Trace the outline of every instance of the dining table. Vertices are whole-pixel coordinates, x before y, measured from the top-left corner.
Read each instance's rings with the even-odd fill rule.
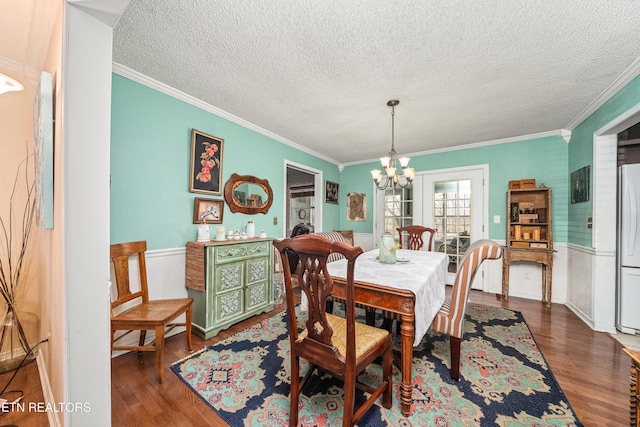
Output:
[[[354,271],[354,287],[355,303],[369,307],[399,314],[400,318],[401,349],[400,366],[402,381],[400,385],[402,414],[409,417],[411,410],[413,382],[412,369],[413,346],[419,345],[445,300],[445,286],[449,257],[446,253],[417,250],[406,250],[400,249],[396,251],[396,262],[389,264],[379,262],[379,249],[375,249],[363,253],[356,260]],[[333,277],[334,285],[333,295],[338,299],[346,300],[346,279],[347,263],[344,258],[327,264],[327,271]]]

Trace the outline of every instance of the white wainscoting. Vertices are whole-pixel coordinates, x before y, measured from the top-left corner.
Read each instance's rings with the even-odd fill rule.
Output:
[[[614,251],[599,251],[592,248],[572,244],[568,245],[569,255],[567,264],[569,272],[568,281],[568,293],[566,305],[594,330],[602,332],[616,333],[615,323],[616,309],[616,256]]]
[[[146,251],[147,279],[150,299],[158,299],[181,298],[188,296],[185,286],[185,267],[186,247],[169,249],[152,250]],[[140,279],[137,261],[133,258],[129,262],[130,278],[132,291],[140,290]],[[138,333],[134,332],[118,343],[122,345],[137,345],[139,337]],[[177,327],[165,336],[169,337],[184,331],[185,327]],[[154,331],[148,331],[146,335],[146,343],[152,342],[155,338]],[[114,291],[115,283],[113,267],[111,267],[112,294]],[[113,352],[112,358],[126,353],[126,351]],[[176,320],[184,323],[184,314]]]
[[[595,253],[593,249],[575,245],[570,245],[568,249],[568,258],[567,262],[568,268],[568,283],[570,283],[567,293],[567,306],[592,328],[594,327],[593,320],[593,308],[592,304],[593,298],[593,285],[592,281],[593,273],[593,265]]]
[[[373,240],[373,233],[354,233],[354,245],[363,247],[362,248],[365,252],[374,249]]]
[[[518,297],[542,301],[542,266],[532,262],[511,262],[509,276],[509,296]],[[552,296],[551,301],[554,303],[565,304],[567,299],[567,248],[566,244],[558,243],[554,243],[554,248],[556,252],[553,259],[552,280]],[[488,279],[485,291],[500,294],[502,293],[502,261],[486,261],[485,273]],[[505,242],[496,240],[496,243],[504,246]]]
[[[557,251],[554,256],[552,302],[566,305],[593,329],[609,331],[615,320],[615,307],[608,303],[599,309],[602,313],[599,322],[594,311],[594,297],[599,291],[594,289],[594,265],[597,257],[594,249],[560,243],[555,243],[554,247]],[[150,298],[154,299],[187,297],[185,285],[185,248],[174,248],[147,251],[147,270]],[[525,262],[512,262],[510,272],[510,296],[541,300],[541,267],[533,263]],[[485,271],[486,279],[485,292],[501,294],[502,272],[502,261],[491,261],[486,263]],[[365,251],[374,249],[372,233],[354,233],[355,244],[361,246]],[[139,289],[139,277],[137,273],[137,264],[132,262],[130,266],[131,278],[134,289]],[[122,342],[136,344],[137,334],[132,334]],[[615,261],[612,269],[607,281],[615,284]],[[175,328],[169,336],[182,332],[185,328]],[[604,254],[603,263],[611,264],[608,254]],[[147,335],[148,342],[155,338],[151,330]],[[113,357],[124,352],[114,352]],[[504,246],[504,241],[495,241]]]
[[[510,280],[509,295],[528,299],[541,300],[542,296],[542,267],[532,262],[512,262],[510,270]],[[565,304],[567,300],[567,285],[568,281],[567,272],[567,245],[563,243],[554,243],[555,254],[554,254],[552,298],[553,303]],[[485,292],[502,294],[502,261],[485,261]],[[365,251],[373,249],[373,235],[369,233],[354,234],[355,243],[362,246]],[[504,247],[505,241],[495,240],[500,245]],[[529,279],[524,278],[528,274]]]

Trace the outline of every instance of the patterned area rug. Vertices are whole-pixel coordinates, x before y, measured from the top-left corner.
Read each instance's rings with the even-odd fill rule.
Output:
[[[414,347],[413,368],[413,402],[409,419],[402,416],[399,397],[400,371],[394,367],[394,397],[392,409],[386,410],[379,404],[370,409],[360,421],[359,426],[562,426],[582,426],[537,346],[520,312],[470,303],[467,310],[461,358],[461,378],[458,383],[450,379],[448,337],[430,332],[418,347]],[[289,402],[289,342],[285,313],[283,312],[174,364],[171,369],[196,393],[232,426],[288,426]],[[342,419],[342,383],[326,375],[311,378],[300,396],[299,426],[340,426]],[[382,374],[380,365],[373,365],[359,376],[364,383],[377,384]],[[364,401],[362,392],[357,391],[356,407]],[[303,370],[308,366],[302,361]]]

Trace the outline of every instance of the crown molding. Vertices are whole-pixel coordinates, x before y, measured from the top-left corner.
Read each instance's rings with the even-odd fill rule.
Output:
[[[595,99],[589,104],[570,122],[565,127],[566,129],[573,130],[574,129],[617,93],[633,79],[640,74],[640,58],[635,61]]]
[[[570,136],[571,132],[565,129],[556,130],[532,134],[480,142],[443,148],[410,153],[405,153],[404,156],[411,157],[449,152],[489,146],[529,140],[550,137],[562,137],[567,143]],[[344,163],[343,166],[349,166],[374,162],[379,162],[379,158],[371,159]]]
[[[118,63],[113,62],[113,72],[136,82],[223,118],[303,152],[343,168],[347,166],[377,162],[378,159],[367,159],[358,161],[341,163],[334,159],[287,139],[198,99]],[[527,140],[554,136],[558,136],[568,143],[571,136],[571,131],[581,123],[632,80],[640,74],[640,57],[629,67],[593,101],[568,124],[563,129],[520,136],[480,142],[457,146],[411,153],[406,153],[407,156],[417,156],[448,152]],[[5,66],[16,71],[22,71],[21,67]],[[0,66],[3,66],[3,58],[0,57]]]
[[[19,73],[19,77],[13,76],[16,80],[25,79],[19,82],[26,86],[25,83],[27,83],[33,88],[37,87],[39,80],[40,76],[40,72],[34,68],[26,64],[4,57],[0,57],[0,67],[14,72]]]
[[[291,147],[295,149],[336,165],[341,164],[336,160],[331,158],[287,139],[243,119],[185,93],[149,77],[118,63],[114,62],[112,68],[114,73],[172,97],[203,110],[261,134]]]

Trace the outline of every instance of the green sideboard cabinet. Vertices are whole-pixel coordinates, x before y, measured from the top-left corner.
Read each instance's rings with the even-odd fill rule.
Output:
[[[215,336],[218,332],[254,315],[273,310],[274,306],[273,287],[273,261],[274,251],[271,239],[250,239],[234,241],[188,242],[186,248],[186,285],[189,296],[194,298],[192,323],[193,332],[205,340]]]

